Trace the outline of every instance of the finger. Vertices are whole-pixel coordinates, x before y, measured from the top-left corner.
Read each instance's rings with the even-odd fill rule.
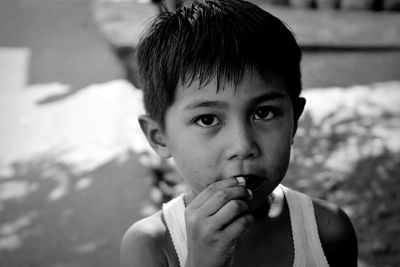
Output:
[[[233,187],[222,189],[218,191],[207,200],[203,205],[203,206],[198,208],[200,213],[201,213],[206,216],[212,216],[216,213],[222,208],[229,202],[233,200],[247,199],[249,196],[248,190],[242,187],[238,186],[234,187]]]
[[[208,186],[196,196],[193,200],[188,206],[190,208],[196,209],[196,208],[200,207],[208,200],[217,192],[221,190],[221,189],[233,187],[244,186],[244,185],[241,179],[231,178],[229,179],[224,179],[216,182]]]
[[[231,200],[216,213],[212,218],[213,221],[216,226],[216,228],[220,230],[225,228],[240,216],[242,216],[249,210],[249,206],[248,205],[245,201],[241,200]]]
[[[254,221],[254,216],[250,214],[246,214],[237,218],[230,224],[226,226],[226,227],[222,232],[222,233],[227,239],[234,240],[238,239],[252,224]]]

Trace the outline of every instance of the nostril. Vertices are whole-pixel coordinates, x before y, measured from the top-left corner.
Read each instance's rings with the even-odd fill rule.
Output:
[[[260,153],[257,145],[255,142],[250,142],[246,143],[238,143],[234,144],[230,147],[227,150],[227,158],[230,159],[237,159],[241,160],[250,159],[257,157]]]
[[[226,143],[227,147],[226,152],[226,157],[229,159],[239,159],[241,160],[253,158],[258,156],[260,152],[259,148],[257,144],[257,140],[254,137],[251,126],[244,122],[236,121],[235,123],[230,125],[229,130],[227,129]]]

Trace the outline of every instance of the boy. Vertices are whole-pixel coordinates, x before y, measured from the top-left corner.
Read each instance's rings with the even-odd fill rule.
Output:
[[[138,49],[138,58],[147,114],[139,118],[142,129],[152,147],[163,158],[173,157],[177,168],[191,191],[168,202],[161,211],[134,224],[124,236],[121,249],[122,266],[203,266],[357,266],[357,242],[355,232],[349,218],[338,208],[321,200],[311,199],[305,195],[280,185],[288,167],[292,142],[305,102],[300,96],[301,88],[300,66],[301,52],[293,36],[280,20],[252,4],[239,0],[198,0],[187,3],[175,13],[165,13],[158,16],[142,39]]]

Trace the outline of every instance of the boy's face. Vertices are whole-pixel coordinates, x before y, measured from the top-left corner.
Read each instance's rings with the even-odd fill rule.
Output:
[[[215,80],[200,89],[198,81],[186,86],[179,86],[176,91],[175,100],[172,106],[167,110],[163,135],[168,149],[175,161],[178,169],[195,195],[214,182],[238,176],[243,176],[247,178],[247,182],[254,195],[249,204],[253,210],[267,200],[268,196],[281,181],[285,175],[289,162],[292,140],[295,130],[292,102],[281,81],[277,79],[267,84],[256,72],[252,75],[246,72],[242,81],[236,88],[230,83],[222,83],[223,87],[217,93]]]

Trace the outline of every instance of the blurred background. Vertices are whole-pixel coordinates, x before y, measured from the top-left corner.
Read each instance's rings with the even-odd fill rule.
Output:
[[[158,4],[143,0],[0,0],[0,266],[11,267],[37,266],[50,267],[119,266],[119,243],[125,231],[133,222],[159,209],[161,203],[186,189],[170,162],[162,162],[152,153],[141,134],[136,119],[143,111],[134,58],[139,35],[149,20],[159,12]],[[303,51],[303,84],[307,105],[294,145],[292,164],[283,183],[316,197],[327,199],[340,205],[353,220],[359,239],[359,266],[400,266],[400,12],[400,1],[392,0],[252,0],[279,17],[294,31]]]

